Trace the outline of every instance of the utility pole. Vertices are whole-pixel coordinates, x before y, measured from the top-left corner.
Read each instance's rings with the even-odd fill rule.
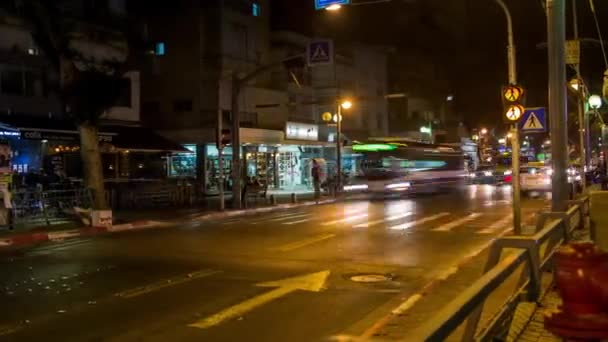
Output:
[[[521,234],[521,205],[520,182],[520,153],[519,132],[517,123],[511,126],[512,158],[512,204],[514,233],[517,235]],[[510,85],[517,85],[516,48],[514,41],[514,34],[513,30],[512,17],[510,12],[503,0],[495,0],[497,3],[503,10],[505,14],[507,22],[508,44],[507,50],[508,54],[508,77]]]
[[[218,178],[219,200],[219,210],[223,212],[225,208],[224,191],[224,179],[223,156],[223,144],[222,139],[223,121],[223,117],[221,108],[218,109],[217,128],[217,133],[216,140],[217,138],[218,158]]]
[[[232,77],[232,88],[231,103],[232,125],[231,136],[232,148],[232,209],[241,209],[241,177],[240,130],[239,96],[240,94],[242,80],[238,76],[236,72],[233,72]]]
[[[568,163],[566,93],[565,60],[565,0],[547,0],[547,22],[549,74],[549,104],[552,158],[553,162],[552,189],[552,211],[557,212],[566,211],[567,207],[568,194],[567,169]]]
[[[580,72],[580,60],[575,66],[578,87],[577,91],[578,99],[578,107],[579,134],[580,156],[580,160],[582,168],[582,190],[586,190],[586,176],[585,172],[588,167],[586,153],[587,155],[587,148],[585,145],[585,113],[584,109],[585,95],[585,87]],[[574,40],[577,41],[579,40],[577,5],[577,0],[572,0],[573,30]]]
[[[336,140],[337,138],[336,146],[337,152],[336,156],[337,160],[337,175],[336,179],[337,183],[337,194],[341,193],[342,189],[342,171],[341,173],[342,165],[342,150],[341,152],[342,146],[341,128],[342,114],[342,105],[341,101],[338,101],[337,110],[337,129]]]

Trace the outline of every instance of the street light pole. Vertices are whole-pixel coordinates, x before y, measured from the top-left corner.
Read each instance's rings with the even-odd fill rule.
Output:
[[[580,71],[580,59],[579,63],[575,65],[576,70],[578,89],[577,88],[578,102],[579,139],[580,151],[580,161],[582,168],[582,190],[585,191],[586,187],[586,175],[585,171],[588,167],[587,158],[587,148],[585,145],[585,127],[584,118],[585,114],[584,110],[585,94],[584,81],[583,83]],[[577,2],[579,0],[572,0],[573,30],[574,40],[578,41],[579,37],[578,25]]]
[[[521,212],[520,177],[520,157],[519,134],[517,124],[511,125],[511,132],[512,136],[511,140],[512,144],[512,187],[513,191],[512,195],[513,219],[514,233],[517,235],[521,234]],[[503,0],[495,0],[498,5],[502,8],[505,14],[507,22],[508,45],[507,49],[508,59],[508,77],[510,85],[517,85],[516,48],[514,41],[514,34],[511,14],[507,6]]]
[[[567,208],[568,192],[567,172],[566,174],[568,160],[566,94],[565,61],[565,0],[547,0],[547,30],[548,40],[549,80],[549,112],[551,116],[550,124],[553,166],[552,185],[552,212],[564,212]]]
[[[337,193],[340,193],[342,189],[342,171],[341,173],[342,166],[342,162],[341,160],[342,156],[341,149],[342,143],[341,132],[342,110],[342,102],[338,100],[337,111],[337,123],[336,146],[337,152],[336,150],[337,166],[337,175],[336,179],[337,183]]]

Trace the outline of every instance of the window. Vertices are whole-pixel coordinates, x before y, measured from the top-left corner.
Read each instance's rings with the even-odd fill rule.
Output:
[[[190,99],[181,99],[179,100],[175,100],[173,104],[174,110],[174,112],[191,112],[192,110],[192,100]]]
[[[252,14],[255,18],[256,17],[260,16],[260,8],[259,4],[254,2],[252,5]]]
[[[23,95],[23,75],[20,69],[2,69],[0,76],[0,90],[3,94],[18,95]]]
[[[158,42],[156,43],[155,44],[154,51],[154,55],[159,56],[164,56],[166,53],[166,46],[165,42]]]

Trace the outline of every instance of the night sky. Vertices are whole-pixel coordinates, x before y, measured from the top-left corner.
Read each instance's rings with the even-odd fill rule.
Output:
[[[431,63],[442,72],[434,79],[429,79],[428,88],[433,89],[432,84],[447,81],[448,89],[439,86],[436,95],[438,99],[447,90],[455,95],[456,110],[470,126],[495,124],[501,116],[500,87],[507,82],[506,43],[506,22],[502,11],[493,0],[394,0],[390,2],[344,8],[338,13],[314,10],[313,0],[272,0],[273,9],[272,16],[274,29],[289,29],[315,36],[331,37],[339,41],[354,41],[395,48],[391,59],[398,62],[403,55],[414,55],[422,63]],[[538,45],[546,42],[546,21],[542,0],[506,0],[514,17],[514,26],[517,49],[519,83],[528,88],[528,106],[547,106],[547,48]],[[592,44],[582,46],[582,74],[595,92],[600,92],[604,65],[600,47]],[[578,0],[580,38],[598,38],[588,0]],[[603,35],[608,38],[608,1],[595,0]],[[568,37],[572,37],[571,2],[568,1]],[[400,73],[399,68],[415,69],[415,63],[405,66],[389,68],[390,73]],[[403,84],[406,90],[422,85]],[[570,77],[574,71],[568,70]]]

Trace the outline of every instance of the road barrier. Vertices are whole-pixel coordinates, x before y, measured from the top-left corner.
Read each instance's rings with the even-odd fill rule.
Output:
[[[76,189],[52,190],[29,190],[17,191],[13,193],[13,212],[15,225],[28,224],[43,224],[50,225],[52,221],[73,220],[78,218],[73,207],[86,208],[90,208],[92,201],[91,194],[88,189],[78,188]]]
[[[457,297],[439,311],[433,318],[409,334],[408,341],[442,341],[453,335],[461,325],[465,323],[461,339],[463,341],[480,341],[491,340],[495,337],[506,335],[518,304],[524,302],[537,302],[542,292],[541,279],[542,273],[551,270],[553,255],[562,243],[569,241],[574,230],[584,228],[586,219],[589,213],[589,197],[569,202],[568,212],[546,212],[540,214],[533,235],[504,237],[496,240],[490,248],[483,275]],[[523,268],[514,290],[497,312],[490,312],[490,319],[479,329],[480,322],[486,301],[510,276],[516,275],[516,270]],[[503,257],[504,250],[509,248],[509,252]]]

